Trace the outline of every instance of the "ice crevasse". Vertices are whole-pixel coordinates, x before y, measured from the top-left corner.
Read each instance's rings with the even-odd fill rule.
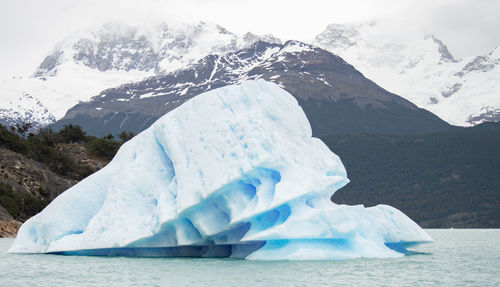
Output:
[[[407,246],[432,241],[431,237],[414,222],[397,209],[384,205],[371,207],[338,205],[330,201],[330,196],[348,182],[346,171],[340,159],[319,139],[312,137],[310,124],[294,97],[275,84],[261,80],[257,80],[213,90],[193,98],[155,122],[152,126],[124,144],[108,165],[61,194],[41,212],[23,224],[9,252],[88,255],[229,257],[268,260],[283,260],[341,259],[361,257],[395,257],[405,255]]]

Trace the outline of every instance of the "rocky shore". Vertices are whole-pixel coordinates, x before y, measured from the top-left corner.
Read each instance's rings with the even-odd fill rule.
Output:
[[[4,207],[0,206],[0,238],[9,237],[15,237],[22,223],[20,221],[14,220]]]

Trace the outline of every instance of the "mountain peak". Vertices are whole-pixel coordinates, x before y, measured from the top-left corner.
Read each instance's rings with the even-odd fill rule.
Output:
[[[138,71],[154,73],[164,73],[169,72],[191,63],[209,54],[222,54],[246,47],[259,40],[275,43],[282,43],[279,39],[269,34],[262,36],[251,33],[246,33],[241,37],[214,23],[201,21],[194,23],[158,23],[148,27],[131,26],[123,22],[109,22],[95,28],[82,31],[66,38],[56,45],[55,49],[47,56],[35,71],[34,77],[47,77],[56,76],[59,72],[61,65],[71,65],[77,69],[82,66],[102,72],[111,71]]]
[[[278,38],[274,36],[271,34],[266,34],[261,36],[250,32],[246,32],[242,37],[242,38],[247,45],[252,44],[259,41],[263,41],[268,43],[277,44],[282,44],[282,41]]]
[[[33,124],[29,130],[35,131],[42,127],[55,122],[55,118],[39,100],[34,96],[27,92],[23,92],[18,98],[8,101],[7,106],[0,108],[0,124],[8,127],[16,124],[29,123]]]

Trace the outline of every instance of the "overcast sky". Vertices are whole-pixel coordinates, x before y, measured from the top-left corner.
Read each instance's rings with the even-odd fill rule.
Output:
[[[85,0],[0,0],[0,79],[16,75],[29,75],[58,41],[73,31],[97,25],[110,20],[119,20],[134,24],[163,20],[188,22],[202,20],[217,23],[233,32],[241,34],[249,31],[261,34],[271,33],[285,40],[288,39],[309,40],[319,33],[330,23],[341,23],[380,18],[402,18],[418,23],[445,43],[453,55],[459,58],[487,53],[500,44],[500,0],[315,0],[303,1],[289,0],[247,0],[243,1],[229,0]]]

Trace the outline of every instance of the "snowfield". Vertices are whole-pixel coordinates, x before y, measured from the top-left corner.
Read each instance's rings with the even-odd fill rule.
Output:
[[[368,78],[389,91],[405,98],[418,106],[434,113],[450,124],[462,126],[472,126],[488,120],[500,120],[500,47],[495,49],[486,55],[461,59],[455,59],[450,53],[444,43],[418,26],[409,22],[385,19],[351,24],[330,24],[312,43],[332,52],[351,64]]]

